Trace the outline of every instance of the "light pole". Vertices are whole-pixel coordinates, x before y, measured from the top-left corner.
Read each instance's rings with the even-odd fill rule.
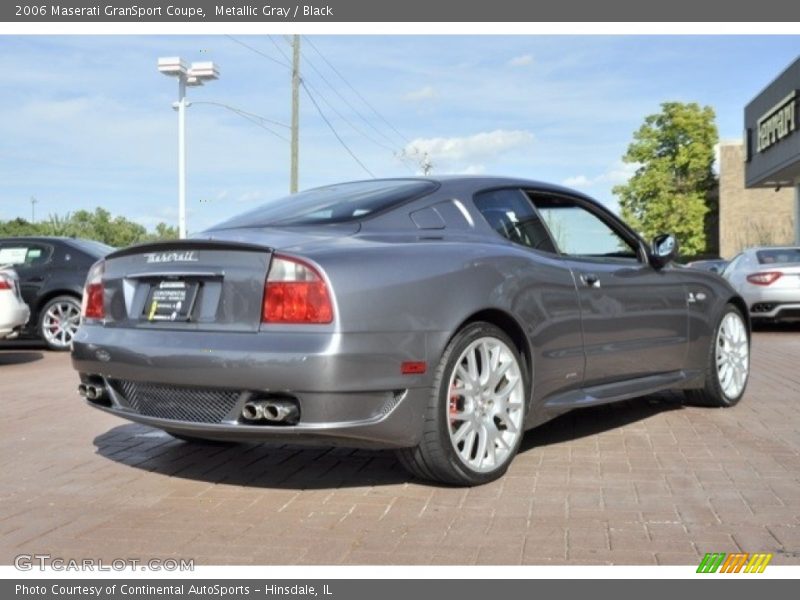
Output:
[[[186,235],[186,109],[189,105],[186,99],[186,86],[200,86],[206,81],[218,79],[219,71],[215,63],[207,61],[188,64],[179,57],[158,58],[158,70],[164,74],[178,79],[178,101],[172,105],[178,111],[178,185],[179,207],[179,238],[184,239]]]

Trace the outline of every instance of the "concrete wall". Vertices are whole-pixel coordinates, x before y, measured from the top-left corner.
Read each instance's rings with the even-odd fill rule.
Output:
[[[741,143],[736,144],[721,144],[720,151],[719,226],[720,256],[730,259],[742,249],[750,246],[792,244],[794,240],[795,223],[794,190],[791,186],[776,191],[770,188],[745,189],[744,184],[744,149]]]

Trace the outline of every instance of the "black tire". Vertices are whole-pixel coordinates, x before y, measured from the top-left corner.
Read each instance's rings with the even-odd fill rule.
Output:
[[[71,295],[60,295],[51,299],[43,306],[39,312],[36,332],[38,336],[50,350],[57,351],[70,351],[72,338],[74,331],[65,338],[65,343],[53,338],[52,334],[48,335],[45,329],[49,311],[54,307],[58,305],[69,306],[79,317],[81,310],[81,300]],[[77,329],[77,324],[74,328]]]
[[[526,365],[514,343],[508,335],[496,326],[485,322],[476,322],[468,325],[456,334],[447,347],[435,371],[434,381],[424,419],[422,440],[417,447],[395,451],[399,461],[412,475],[419,478],[459,486],[473,486],[488,483],[503,475],[516,454],[524,434],[524,424],[530,389],[528,370]],[[459,456],[450,437],[450,382],[460,357],[474,341],[489,337],[500,341],[509,349],[519,368],[522,384],[521,415],[518,434],[505,460],[490,471],[477,471],[465,463]]]
[[[711,407],[731,407],[737,404],[744,395],[749,377],[749,357],[750,333],[746,325],[747,321],[738,307],[732,304],[727,304],[722,312],[714,330],[707,354],[704,376],[704,386],[699,389],[686,390],[685,395],[689,404]],[[717,358],[716,354],[719,341],[720,328],[728,314],[735,314],[741,321],[746,333],[748,349],[747,358],[747,374],[741,391],[737,394],[730,396],[723,390],[717,365]]]

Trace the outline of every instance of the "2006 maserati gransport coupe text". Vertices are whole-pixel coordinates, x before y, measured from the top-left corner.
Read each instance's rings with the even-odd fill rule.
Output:
[[[717,274],[675,266],[676,240],[662,234],[649,245],[608,210],[576,191],[531,181],[483,176],[372,180],[327,186],[271,202],[187,240],[138,246],[114,252],[91,268],[84,292],[83,322],[73,341],[72,361],[80,376],[79,391],[94,407],[165,430],[179,439],[299,442],[395,449],[404,466],[419,477],[460,485],[481,484],[504,474],[518,448],[524,431],[571,409],[621,400],[669,388],[685,390],[692,403],[726,407],[739,402],[748,380],[750,331],[746,305]]]

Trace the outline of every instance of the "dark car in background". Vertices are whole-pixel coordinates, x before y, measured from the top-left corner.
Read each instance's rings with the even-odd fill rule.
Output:
[[[709,271],[720,274],[724,271],[729,262],[727,260],[720,258],[712,259],[698,260],[686,263],[686,267],[691,268]]]
[[[49,348],[55,350],[68,350],[80,321],[81,298],[83,286],[90,266],[115,249],[102,243],[84,239],[41,236],[43,237],[16,237],[0,238],[0,264],[13,266],[19,277],[19,284],[23,300],[28,304],[31,313],[23,335],[40,337]]]

